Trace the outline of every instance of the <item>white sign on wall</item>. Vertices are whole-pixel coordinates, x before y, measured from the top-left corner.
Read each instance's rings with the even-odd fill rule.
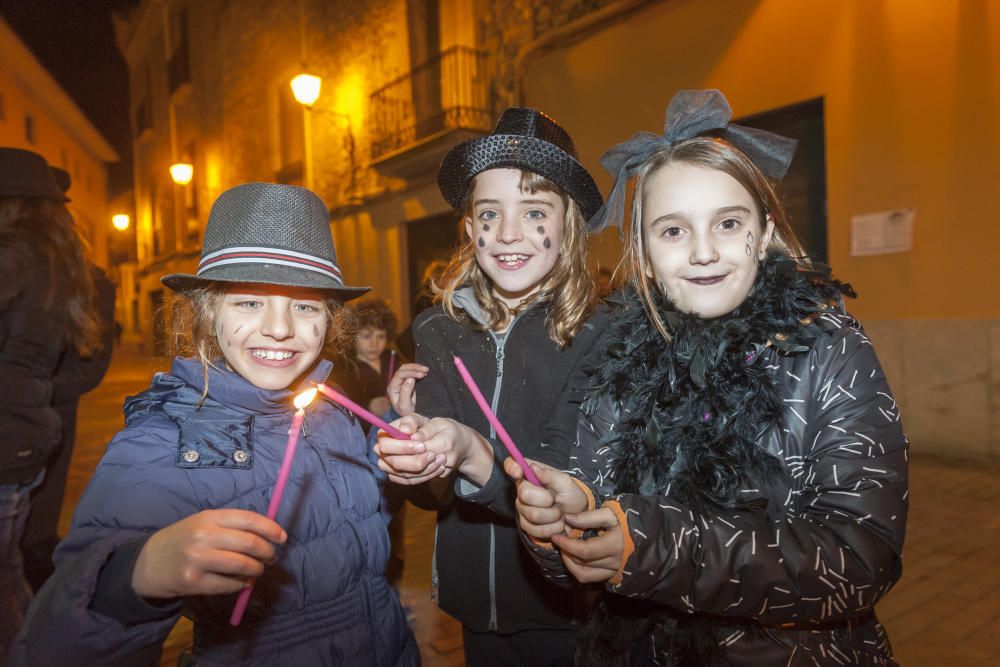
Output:
[[[889,211],[857,215],[851,219],[851,256],[860,256],[906,252],[912,250],[913,240],[913,223],[916,209],[900,209]]]

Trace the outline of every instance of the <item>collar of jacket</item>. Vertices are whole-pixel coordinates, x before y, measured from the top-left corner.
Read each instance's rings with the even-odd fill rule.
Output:
[[[294,413],[293,398],[297,393],[326,380],[332,369],[332,363],[326,360],[319,361],[307,377],[295,389],[269,390],[259,388],[238,374],[227,369],[223,360],[219,360],[209,367],[208,378],[208,399],[240,412],[253,415],[278,415]],[[182,382],[186,389],[171,387],[177,393],[178,402],[198,403],[204,387],[204,378],[201,363],[196,359],[178,357],[174,359],[170,373]],[[157,380],[167,380],[161,374],[154,382],[154,387],[158,384]]]
[[[487,316],[478,301],[471,285],[466,285],[455,291],[453,298],[454,304],[463,310],[473,322],[485,328],[487,323]],[[513,319],[517,319],[526,313],[536,310],[536,306],[541,304],[548,303],[548,301],[536,302],[527,308],[516,313]]]

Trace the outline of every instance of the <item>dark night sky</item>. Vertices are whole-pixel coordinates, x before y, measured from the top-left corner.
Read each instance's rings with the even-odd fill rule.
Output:
[[[131,142],[128,112],[128,76],[126,64],[115,44],[111,15],[112,7],[131,4],[122,0],[0,0],[0,12],[22,41],[76,103],[120,156],[120,163],[109,165],[109,189],[113,196],[131,187]]]

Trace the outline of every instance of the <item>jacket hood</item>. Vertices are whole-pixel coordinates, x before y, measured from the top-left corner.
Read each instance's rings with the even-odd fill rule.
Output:
[[[327,379],[333,367],[332,363],[326,360],[319,361],[307,377],[295,389],[269,390],[259,388],[238,374],[225,368],[224,360],[218,360],[208,369],[208,393],[204,403],[224,405],[235,411],[248,414],[275,415],[293,412],[293,397],[299,392]],[[170,373],[156,373],[149,389],[138,395],[127,399],[125,405],[126,422],[160,404],[169,413],[168,403],[188,407],[200,403],[205,381],[201,364],[197,359],[176,357],[173,362]]]

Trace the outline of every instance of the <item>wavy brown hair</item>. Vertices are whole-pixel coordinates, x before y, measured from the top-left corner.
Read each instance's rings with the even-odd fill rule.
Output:
[[[82,357],[88,357],[102,350],[102,326],[98,318],[91,263],[88,259],[88,246],[71,215],[63,204],[42,198],[10,197],[0,199],[0,247],[7,248],[16,265],[4,267],[0,288],[0,305],[4,305],[26,288],[23,281],[36,280],[39,273],[43,276],[36,286],[41,296],[40,307],[66,325],[60,329],[66,343]]]
[[[625,233],[625,249],[619,268],[638,293],[651,320],[665,339],[670,340],[670,335],[654,303],[654,293],[660,289],[653,277],[645,245],[646,231],[643,225],[643,202],[650,178],[666,165],[679,164],[720,171],[732,177],[752,195],[757,206],[756,211],[763,229],[768,215],[773,220],[774,229],[768,248],[779,250],[806,268],[811,267],[811,261],[790,225],[785,210],[771,183],[747,155],[731,144],[721,139],[709,137],[696,137],[664,148],[652,154],[637,172],[631,211],[631,219]]]
[[[562,241],[559,258],[536,292],[522,301],[517,311],[538,303],[552,301],[552,308],[546,319],[546,330],[550,339],[560,346],[568,345],[589,316],[596,302],[596,287],[592,276],[587,267],[588,244],[585,220],[578,205],[557,185],[541,175],[522,170],[519,185],[521,191],[531,194],[538,192],[553,192],[561,198],[565,211]],[[465,222],[473,216],[472,198],[476,181],[475,177],[470,182],[461,206],[458,232],[463,241],[452,257],[448,266],[433,287],[446,313],[454,320],[473,325],[454,303],[454,295],[462,286],[471,285],[477,300],[487,317],[486,328],[492,330],[504,325],[515,314],[500,300],[493,297],[493,282],[478,265],[474,246],[465,229]]]
[[[216,333],[216,318],[227,291],[225,283],[207,283],[202,287],[193,288],[180,294],[173,294],[166,305],[170,335],[167,341],[168,350],[173,355],[197,358],[202,366],[204,382],[203,401],[208,391],[208,371],[224,356]],[[328,320],[321,355],[341,353],[348,349],[352,341],[353,313],[334,297],[328,297],[323,300]]]

